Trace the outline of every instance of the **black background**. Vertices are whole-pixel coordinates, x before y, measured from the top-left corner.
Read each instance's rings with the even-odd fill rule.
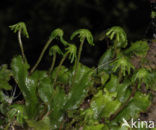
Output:
[[[0,4],[0,64],[7,64],[11,62],[11,58],[21,53],[17,41],[17,34],[14,34],[8,27],[8,26],[16,23],[22,21],[26,23],[30,39],[23,38],[23,42],[25,50],[26,55],[31,66],[35,63],[42,49],[52,30],[59,27],[64,30],[64,36],[67,41],[76,43],[77,47],[79,43],[78,39],[74,41],[70,41],[69,38],[72,32],[80,28],[87,28],[93,33],[95,40],[96,47],[90,47],[89,45],[85,44],[82,55],[81,62],[89,66],[97,65],[98,60],[104,52],[106,48],[106,41],[99,41],[98,36],[107,29],[115,25],[123,27],[126,32],[128,36],[129,43],[138,40],[146,38],[146,33],[145,33],[150,22],[150,3],[146,0],[7,0]],[[48,57],[48,51],[45,55],[43,60],[39,67],[39,68],[44,69],[50,66],[51,61],[51,57]],[[60,44],[57,40],[53,44]]]

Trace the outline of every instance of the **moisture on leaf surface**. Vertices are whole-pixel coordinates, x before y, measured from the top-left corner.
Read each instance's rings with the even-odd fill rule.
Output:
[[[37,80],[35,77],[32,77],[28,76],[28,71],[29,65],[23,62],[22,57],[20,56],[16,56],[18,57],[13,58],[11,65],[12,70],[13,72],[13,74],[18,85],[26,101],[26,105],[27,109],[26,110],[29,116],[29,118],[34,118],[36,115],[38,111],[36,108],[38,108],[38,99],[36,94]]]
[[[91,69],[81,64],[79,64],[79,68],[80,68],[78,71],[77,75],[75,79],[76,79],[73,86],[72,87],[68,95],[68,101],[66,105],[66,107],[70,110],[78,108],[79,106],[82,102],[86,96],[88,91],[88,88],[92,86],[93,84],[92,80],[91,79],[92,73]]]
[[[91,107],[87,110],[84,112],[87,119],[88,115],[90,117],[92,116],[93,119],[105,118],[109,118],[111,115],[112,114],[120,107],[121,103],[119,102],[120,101],[114,98],[117,96],[117,93],[115,92],[112,93],[110,92],[106,89],[104,89],[104,93],[101,91],[98,92],[94,97],[91,102]],[[91,115],[89,114],[90,112],[88,111],[91,111],[92,114]]]

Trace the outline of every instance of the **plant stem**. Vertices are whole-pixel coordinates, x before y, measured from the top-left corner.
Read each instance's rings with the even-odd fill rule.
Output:
[[[60,62],[57,69],[56,74],[54,81],[54,82],[53,86],[55,86],[58,76],[58,75],[60,71],[60,69],[63,63],[67,57],[69,53],[70,52],[66,52]]]
[[[80,57],[81,59],[81,54],[84,42],[84,38],[80,44],[78,53],[78,57],[76,61],[75,72],[73,76],[72,85],[75,81],[76,75],[78,71],[79,67]]]
[[[113,51],[115,52],[114,55],[115,57],[120,53],[120,49],[117,47],[117,43],[118,43],[115,39],[114,48],[115,50]]]
[[[54,54],[51,66],[49,72],[50,75],[53,70],[55,64],[56,58],[56,54]]]
[[[45,45],[36,63],[32,69],[31,69],[30,73],[34,72],[34,71],[37,67],[42,59],[43,56],[48,47],[52,41],[54,39],[49,39]]]
[[[119,75],[119,84],[122,80],[122,73],[120,68]]]
[[[43,110],[40,114],[39,118],[37,119],[42,120],[43,120],[45,116],[45,113],[47,113],[47,108],[48,110],[47,105],[46,103],[45,106]]]
[[[28,63],[27,62],[27,61],[24,51],[23,44],[21,38],[21,30],[19,30],[18,33],[18,40],[21,51],[24,62]]]

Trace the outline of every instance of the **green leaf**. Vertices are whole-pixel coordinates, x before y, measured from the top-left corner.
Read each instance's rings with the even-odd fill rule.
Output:
[[[93,46],[94,46],[92,33],[87,29],[78,29],[80,30],[75,30],[77,31],[73,32],[73,34],[72,34],[70,39],[73,40],[73,38],[77,35],[79,35],[80,41],[81,43],[84,42],[85,38],[89,44]]]
[[[0,89],[11,90],[12,88],[10,84],[7,82],[9,81],[12,74],[12,72],[11,71],[7,69],[7,65],[2,65],[0,68]]]
[[[128,43],[127,42],[127,36],[124,30],[122,30],[124,29],[118,26],[113,26],[115,27],[111,27],[106,33],[106,37],[107,35],[111,40],[115,40],[115,44],[117,44],[113,46],[124,48],[126,47]]]
[[[27,124],[28,122],[29,127],[33,128],[35,130],[50,130],[51,128],[50,123],[50,119],[47,117],[43,118],[45,119],[39,121],[31,120],[27,120]]]
[[[11,30],[15,33],[19,31],[21,31],[24,37],[25,36],[27,38],[29,38],[29,34],[28,34],[26,26],[24,22],[19,22],[19,23],[9,26]]]
[[[119,126],[118,124],[116,125],[109,125],[109,129],[107,130],[132,130],[134,129],[124,126]],[[137,128],[137,130],[138,130],[138,129]],[[142,129],[141,128],[141,130],[142,130]]]
[[[53,87],[50,79],[48,78],[43,78],[45,79],[41,79],[38,86],[38,90],[39,96],[45,104],[47,104],[50,108],[50,106],[52,99]]]
[[[57,81],[65,85],[65,84],[69,84],[69,82],[71,78],[71,72],[69,72],[69,69],[64,66],[61,66],[59,71]],[[53,79],[51,80],[54,80],[56,76],[56,73],[58,68],[56,67],[52,74],[51,78]]]
[[[3,91],[0,91],[0,102],[4,103],[8,103],[9,96],[5,95]]]
[[[131,84],[131,81],[127,79],[120,84],[118,84],[117,89],[117,97],[119,101],[123,103],[124,102],[127,100],[131,93],[130,89],[129,88]]]
[[[2,80],[2,82],[0,79],[0,89],[11,90],[12,88],[12,86],[7,82]]]
[[[112,74],[111,77],[110,81],[105,85],[105,89],[106,87],[108,91],[109,90],[111,92],[115,92],[117,89],[117,87],[119,83],[118,77]]]
[[[13,71],[13,75],[23,95],[26,103],[26,110],[29,118],[32,119],[37,115],[38,109],[37,110],[38,106],[38,99],[36,93],[37,82],[38,80],[33,76],[28,76],[28,71],[29,65],[23,62],[22,57],[20,56],[16,56],[18,57],[13,58],[11,65],[12,71]]]
[[[91,78],[93,71],[92,73],[91,69],[81,64],[79,64],[79,68],[80,68],[77,73],[74,84],[73,84],[72,88],[71,88],[67,98],[68,98],[68,101],[66,105],[66,108],[69,110],[77,109],[87,95],[88,89],[90,87],[93,85],[93,82]]]
[[[31,78],[27,78],[25,83],[26,87],[26,90],[28,91],[24,92],[23,91],[23,95],[25,92],[26,96],[25,94],[24,97],[26,101],[26,105],[27,109],[26,109],[28,114],[30,118],[31,119],[35,118],[35,117],[38,113],[39,104],[36,92],[37,92],[36,86],[37,88],[37,82],[35,80],[37,79]]]
[[[9,104],[5,102],[6,103],[2,102],[0,105],[0,113],[4,115],[8,115],[7,114],[9,110]]]
[[[52,97],[51,108],[49,117],[50,117],[52,129],[57,129],[61,126],[60,125],[64,118],[65,110],[66,112],[65,105],[67,101],[67,100],[64,90],[60,87],[62,86],[56,86],[56,90],[54,91],[53,92]]]
[[[132,43],[130,47],[123,52],[128,55],[133,55],[131,54],[138,56],[146,56],[148,49],[149,51],[149,46],[147,42],[148,41],[137,41],[133,43]]]
[[[24,122],[24,119],[28,119],[27,118],[25,114],[25,109],[23,105],[15,104],[9,107],[11,108],[10,111],[8,113],[8,118],[12,120],[14,119],[12,118],[16,118],[17,124],[18,122],[21,126]]]
[[[140,113],[143,112],[145,112],[147,108],[148,108],[151,103],[149,97],[149,95],[145,95],[140,92],[136,92],[134,97],[133,97],[125,108],[125,109],[120,112],[114,120],[113,122],[122,122],[122,120],[123,118],[128,121],[129,120],[133,118],[134,119],[138,118]]]
[[[98,75],[100,76],[101,80],[101,84],[104,85],[105,85],[105,84],[109,78],[109,74],[108,74],[104,71],[103,71],[99,74]]]
[[[117,95],[117,93],[110,93],[106,90],[108,89],[104,89],[105,94],[101,94],[103,93],[99,91],[100,92],[96,95],[91,104],[91,106],[94,111],[96,115],[94,116],[100,116],[101,113],[101,117],[109,118],[111,114],[112,114],[119,108],[121,104],[118,100],[114,100],[114,99]]]
[[[104,124],[98,124],[94,123],[93,125],[88,125],[84,126],[84,128],[82,129],[87,130],[103,130],[104,126]]]
[[[36,70],[36,71],[32,73],[32,77],[34,77],[39,83],[39,81],[48,77],[47,71]]]
[[[150,86],[151,84],[151,89],[155,91],[156,91],[156,79],[155,81],[156,77],[156,71],[152,71],[150,74],[151,82]]]
[[[11,74],[12,76],[12,72],[9,70],[7,65],[3,65],[1,66],[0,67],[0,80],[7,81],[11,80],[10,79]]]
[[[39,82],[38,87],[38,92],[39,96],[44,103],[48,106],[47,114],[50,119],[52,129],[56,129],[60,127],[60,123],[62,122],[66,109],[65,111],[64,107],[66,103],[66,96],[64,90],[61,86],[56,86],[56,89],[53,88],[53,84],[50,79],[49,77],[44,77],[46,78],[42,78]],[[62,78],[64,78],[64,76],[62,72],[62,71],[66,68],[62,66],[59,74],[61,75],[58,75],[63,77]],[[59,77],[58,80],[59,81],[62,79]],[[55,75],[55,70],[52,74],[54,73]]]
[[[116,92],[111,93],[106,89],[104,89],[104,94],[101,90],[95,95],[94,96],[92,100],[91,99],[91,104],[89,109],[88,109],[84,112],[85,114],[85,118],[90,119],[88,120],[93,119],[95,119],[93,120],[104,118],[108,118],[120,107],[121,103],[116,99],[114,98],[118,95],[117,94]]]
[[[112,66],[111,68],[110,64],[112,61],[112,57],[113,59],[114,52],[112,48],[111,48],[107,50],[101,57],[98,64],[98,72],[101,72],[103,70],[109,73],[111,73],[111,70]]]

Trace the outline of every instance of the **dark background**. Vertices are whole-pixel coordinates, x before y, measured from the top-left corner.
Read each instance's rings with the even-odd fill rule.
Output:
[[[146,33],[145,33],[150,22],[150,5],[148,0],[7,0],[0,4],[0,64],[10,63],[13,56],[20,54],[20,51],[17,40],[17,34],[15,34],[7,27],[20,21],[24,21],[26,23],[28,31],[30,38],[28,39],[23,38],[23,41],[26,55],[30,64],[33,65],[37,59],[42,49],[52,30],[59,27],[64,30],[64,36],[67,41],[75,42],[78,47],[78,40],[74,41],[70,41],[69,38],[73,31],[80,28],[87,28],[93,33],[95,40],[96,47],[90,47],[89,45],[85,44],[82,55],[81,61],[85,64],[90,66],[97,65],[98,60],[104,52],[106,48],[106,41],[99,41],[98,37],[107,29],[115,25],[123,27],[127,34],[129,42],[131,42],[142,39],[146,38]],[[41,63],[39,68],[45,68],[49,66],[51,62],[51,57],[49,57],[47,52],[44,57],[43,62]],[[58,43],[56,40],[54,43]]]

